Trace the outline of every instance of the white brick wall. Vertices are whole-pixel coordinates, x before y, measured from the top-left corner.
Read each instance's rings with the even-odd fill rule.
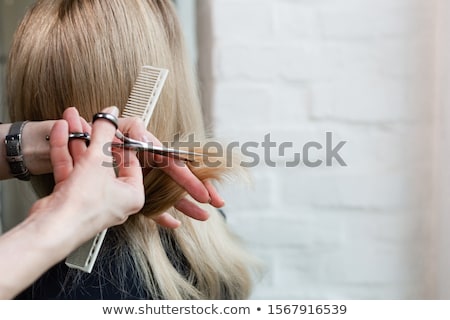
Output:
[[[315,141],[325,144],[325,132],[333,132],[334,145],[341,140],[348,141],[340,153],[349,167],[338,166],[310,168],[303,165],[287,169],[284,164],[293,157],[292,150],[283,159],[272,150],[272,159],[278,163],[274,169],[262,163],[251,171],[255,182],[253,188],[235,186],[223,189],[229,222],[248,244],[251,249],[266,262],[267,272],[253,294],[253,298],[274,299],[342,298],[361,299],[401,299],[433,297],[433,286],[429,284],[430,254],[431,197],[433,161],[432,156],[434,73],[435,0],[215,0],[211,1],[201,0],[200,4],[200,19],[206,19],[206,11],[210,10],[211,29],[200,31],[200,61],[203,90],[209,93],[216,135],[226,140],[262,142],[268,132],[277,143],[292,141],[296,152],[301,152],[304,142]],[[311,153],[311,160],[324,159],[323,150]],[[200,20],[200,28],[206,28],[207,22]],[[260,147],[258,155],[265,154]]]

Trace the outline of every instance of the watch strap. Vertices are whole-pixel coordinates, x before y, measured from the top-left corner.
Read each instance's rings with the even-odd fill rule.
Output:
[[[12,124],[9,130],[8,134],[5,138],[6,155],[6,159],[9,165],[11,174],[20,180],[29,181],[31,176],[29,171],[25,165],[23,156],[22,151],[22,132],[25,125],[28,121],[20,121]]]

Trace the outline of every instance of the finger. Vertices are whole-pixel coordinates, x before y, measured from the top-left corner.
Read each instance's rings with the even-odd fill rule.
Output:
[[[104,149],[104,146],[112,141],[116,132],[116,128],[109,120],[105,119],[97,119],[92,125],[91,146],[97,149],[97,148]],[[102,110],[103,113],[109,113],[117,117],[119,113],[119,109],[116,107],[110,107]],[[109,152],[104,152],[105,156],[111,156],[111,154],[108,155]]]
[[[207,203],[211,200],[208,190],[203,184],[191,171],[183,162],[172,158],[159,155],[148,152],[138,154],[143,162],[143,166],[147,166],[151,167],[155,166],[160,168],[174,180],[179,185],[183,188],[197,201],[203,203]],[[122,131],[127,132],[131,138],[142,140],[155,146],[162,146],[161,142],[144,128],[143,123],[139,119],[121,118],[119,121],[119,125]]]
[[[209,193],[211,201],[210,202],[211,205],[217,208],[220,208],[224,206],[225,205],[225,201],[223,199],[219,194],[217,190],[210,180],[204,180],[203,183]]]
[[[156,223],[164,227],[170,228],[171,229],[175,229],[181,225],[181,222],[168,213],[166,212],[152,218]]]
[[[207,189],[204,185],[192,172],[186,165],[183,161],[178,160],[171,158],[166,157],[167,165],[163,166],[161,169],[167,174],[179,185],[183,188],[196,200],[201,203],[206,203],[210,202],[210,197],[209,193]]]
[[[56,184],[68,178],[73,169],[73,161],[70,153],[68,147],[68,123],[64,120],[59,120],[55,122],[55,123],[51,131],[50,138],[50,156],[53,169],[53,173]]]
[[[176,159],[155,154],[149,152],[139,153],[144,167],[157,167],[163,170],[167,174],[179,185],[184,189],[196,200],[201,203],[206,203],[210,202],[209,192],[203,184],[192,172],[186,165],[184,162]],[[155,146],[162,146],[162,143],[157,138],[147,131],[145,131],[142,140]],[[132,138],[142,133],[142,129],[134,129],[130,128],[129,133]]]
[[[69,126],[69,132],[83,132],[83,128],[81,120],[78,112],[76,108],[70,107],[63,112],[63,117],[67,122]],[[78,139],[72,139],[69,143],[69,150],[71,154],[74,161],[77,162],[82,155],[83,155],[86,150],[86,145],[84,140]]]
[[[80,117],[80,119],[82,126],[82,132],[85,132],[91,134],[92,129],[91,126],[84,118]]]
[[[210,196],[207,188],[203,185],[202,181],[198,179],[184,162],[173,158],[147,152],[144,152],[139,154],[139,155],[144,167],[158,167],[171,177],[176,183],[184,189],[196,200],[201,203],[206,203],[210,202]]]
[[[121,177],[131,177],[129,178],[140,176],[142,173],[142,169],[139,161],[136,155],[137,153],[134,151],[123,148],[118,150],[114,149],[113,151],[115,158],[117,162],[119,175]],[[118,118],[119,126],[119,130],[130,138],[146,142],[148,141],[146,137],[147,133],[144,123],[141,119],[137,118],[130,117],[130,118]],[[153,141],[158,141],[155,137]]]
[[[114,153],[117,164],[117,174],[120,179],[125,180],[130,184],[138,186],[143,184],[143,176],[141,167],[135,151],[121,149]]]
[[[156,138],[149,134],[146,129],[144,123],[140,118],[132,117],[126,118],[119,118],[119,127],[120,131],[127,135],[131,138],[145,142],[151,142],[155,144],[155,142],[160,142]],[[147,138],[148,135],[150,135],[150,139]],[[161,143],[157,144],[160,145]]]
[[[186,215],[194,219],[202,221],[206,221],[209,217],[209,213],[205,210],[201,209],[199,206],[185,198],[184,198],[180,200],[179,200],[174,207]]]

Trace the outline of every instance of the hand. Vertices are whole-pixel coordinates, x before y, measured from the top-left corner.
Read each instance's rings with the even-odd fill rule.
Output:
[[[223,206],[224,202],[210,181],[200,181],[185,164],[184,162],[171,158],[149,153],[147,160],[151,161],[155,163],[188,193],[192,198],[201,203],[209,203],[213,206],[219,208]],[[142,121],[137,118],[119,118],[119,129],[131,138],[151,143],[156,146],[162,145],[160,141],[150,133],[146,129]],[[209,215],[206,211],[188,199],[184,198],[175,204],[175,208],[191,218],[202,221],[207,220]],[[63,117],[72,125],[70,132],[90,132],[90,125],[76,113],[70,111],[74,108],[70,108],[64,112]],[[156,223],[169,228],[177,228],[181,223],[167,212],[152,218]],[[82,141],[74,141],[74,144],[71,143],[71,151],[76,153],[81,152],[86,148]],[[122,162],[121,158],[118,162]]]
[[[56,184],[53,193],[37,201],[30,210],[30,215],[23,221],[0,237],[0,256],[2,260],[0,267],[0,274],[9,276],[0,277],[0,299],[8,299],[12,298],[32,283],[44,272],[97,233],[111,226],[124,222],[130,215],[139,211],[144,204],[144,193],[142,171],[135,153],[129,150],[127,166],[119,166],[117,176],[113,168],[103,165],[111,161],[111,157],[105,154],[103,146],[112,141],[115,133],[115,127],[105,120],[97,120],[92,127],[91,142],[89,148],[81,140],[68,142],[68,131],[80,131],[83,125],[76,109],[72,108],[64,113],[65,120],[56,121],[50,134],[50,155]],[[107,109],[103,111],[113,113],[114,109]]]
[[[88,148],[82,140],[70,140],[68,148],[68,132],[78,132],[83,130],[87,124],[82,122],[75,108],[69,108],[63,114],[64,119],[56,122],[50,135],[50,153],[56,186],[52,194],[38,201],[32,208],[32,213],[43,209],[55,208],[62,212],[68,212],[76,217],[65,217],[76,221],[84,226],[83,237],[87,239],[105,228],[122,223],[132,214],[138,212],[144,204],[144,191],[142,181],[142,171],[135,152],[126,150],[130,153],[127,157],[128,163],[119,165],[117,175],[110,165],[112,156],[105,154],[104,146],[113,140],[115,132],[115,127],[105,120],[98,120],[92,126],[91,142]],[[117,113],[117,109],[109,108],[103,112]]]
[[[150,153],[148,153],[146,159],[154,165],[155,164],[158,166],[186,191],[192,198],[201,203],[209,203],[213,206],[219,208],[223,206],[224,202],[211,182],[206,180],[204,181],[199,180],[186,165],[183,161],[177,160],[172,158]],[[134,139],[150,143],[156,146],[162,146],[161,142],[155,137],[147,131],[142,121],[136,118],[119,118],[119,128],[122,132],[127,134]],[[202,221],[208,219],[209,216],[207,212],[188,199],[184,198],[175,204],[175,208],[190,217]],[[180,222],[168,213],[164,213],[156,217],[152,217],[154,221],[163,226],[171,228],[175,228],[179,226]]]

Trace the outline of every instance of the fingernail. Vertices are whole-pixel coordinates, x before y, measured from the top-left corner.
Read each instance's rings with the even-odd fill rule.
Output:
[[[209,204],[210,204],[217,208],[220,208],[224,206],[225,205],[225,201],[220,197],[218,197],[218,198],[213,205],[212,201],[211,197],[209,200]]]
[[[113,115],[117,117],[119,114],[119,110],[116,106],[112,106],[107,108],[102,112],[113,114],[111,115]]]

